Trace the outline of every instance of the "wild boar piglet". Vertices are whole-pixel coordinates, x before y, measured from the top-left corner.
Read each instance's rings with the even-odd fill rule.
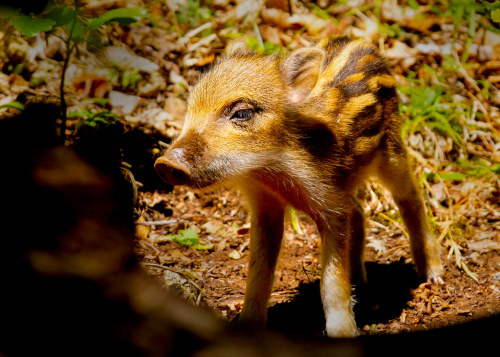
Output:
[[[220,58],[200,79],[190,94],[187,113],[181,134],[154,164],[158,174],[167,182],[199,189],[222,183],[236,184],[244,194],[251,210],[251,236],[249,270],[244,303],[239,319],[264,323],[278,255],[282,241],[284,211],[288,205],[306,213],[315,221],[321,236],[322,262],[321,296],[326,320],[326,331],[329,336],[355,336],[358,332],[352,310],[351,284],[365,284],[366,274],[363,260],[365,233],[363,214],[355,199],[358,188],[371,176],[377,176],[392,193],[411,237],[411,251],[417,271],[431,282],[442,283],[442,272],[438,244],[429,228],[421,194],[415,182],[400,131],[400,122],[395,82],[384,59],[370,43],[340,37],[330,41],[322,41],[313,47],[297,49],[284,57],[260,55],[243,50],[236,50]]]

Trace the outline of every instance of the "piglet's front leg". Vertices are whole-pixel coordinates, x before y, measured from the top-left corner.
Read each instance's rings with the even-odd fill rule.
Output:
[[[240,315],[240,321],[247,321],[264,325],[267,318],[267,305],[271,292],[274,279],[274,272],[281,245],[283,234],[284,206],[277,198],[263,190],[257,188],[253,188],[252,193],[248,192],[248,198],[251,208],[252,213],[250,251],[250,257],[248,275],[243,309]]]
[[[337,214],[329,220],[327,225],[319,224],[322,244],[322,262],[323,270],[321,282],[321,296],[326,322],[326,332],[329,337],[353,337],[359,335],[352,308],[353,304],[351,293],[351,286],[349,276],[348,260],[349,251],[348,242],[349,238],[345,223],[347,220],[347,214]]]

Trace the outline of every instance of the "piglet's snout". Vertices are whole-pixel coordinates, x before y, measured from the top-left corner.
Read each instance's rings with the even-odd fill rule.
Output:
[[[190,178],[190,173],[189,169],[183,162],[184,153],[184,149],[180,148],[175,148],[170,150],[165,154],[157,159],[154,165],[156,171],[161,178],[166,182],[173,185],[182,185],[188,183]]]

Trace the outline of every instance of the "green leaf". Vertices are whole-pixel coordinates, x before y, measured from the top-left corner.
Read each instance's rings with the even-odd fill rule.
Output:
[[[201,20],[208,20],[214,15],[214,11],[200,5],[200,0],[187,0],[185,5],[179,5],[179,10],[174,13],[179,23],[184,24],[189,23],[194,26],[197,26]]]
[[[107,111],[103,111],[95,114],[90,118],[92,121],[108,125],[111,125],[116,123],[116,116],[114,113]]]
[[[491,167],[490,170],[491,171],[494,173],[499,174],[500,174],[500,163],[498,164],[497,164]]]
[[[466,178],[466,175],[462,173],[456,172],[442,172],[444,173],[439,173],[439,176],[444,180],[456,181],[460,181]]]
[[[88,118],[93,116],[93,113],[89,110],[85,108],[80,111],[76,111],[68,113],[67,116],[69,118]]]
[[[79,13],[79,12],[73,9],[64,7],[65,8],[56,8],[50,12],[46,15],[46,18],[51,19],[55,21],[54,26],[65,26],[71,24],[77,17]]]
[[[44,83],[44,79],[37,77],[32,77],[30,81],[31,86],[34,88],[35,88]]]
[[[96,103],[102,106],[106,105],[109,101],[109,99],[105,98],[89,98],[88,100]]]
[[[8,108],[12,108],[20,110],[24,110],[25,108],[25,107],[22,103],[15,101],[2,105],[0,105],[0,109]]]
[[[74,41],[79,41],[84,34],[86,29],[85,25],[78,19],[77,19],[75,24],[73,28],[72,37]]]
[[[13,8],[8,6],[0,6],[0,19],[9,19],[19,16],[19,10]]]
[[[463,17],[464,13],[464,8],[463,6],[459,6],[455,9],[454,22],[453,20],[454,28],[454,35],[458,34],[457,33],[457,30]]]
[[[303,235],[303,232],[299,224],[299,219],[297,213],[297,212],[293,207],[289,207],[289,211],[291,223],[293,228],[295,232],[301,235]]]
[[[21,63],[17,64],[14,68],[14,69],[12,73],[19,74],[23,71],[25,66],[24,63]]]
[[[417,10],[419,7],[419,3],[415,0],[408,0],[408,4],[412,9]]]
[[[280,51],[281,49],[281,47],[277,44],[271,42],[265,41],[264,42],[264,53],[267,54],[274,54]]]
[[[492,11],[490,15],[491,16],[491,20],[497,23],[500,23],[500,9],[496,9]],[[500,2],[499,3],[500,5]]]
[[[138,82],[143,78],[141,74],[140,74],[138,70],[124,70],[122,74],[121,83],[122,87],[127,88],[127,87],[134,88],[135,88]]]
[[[491,11],[494,10],[500,9],[500,2],[498,1],[495,2],[481,1],[485,8]]]
[[[160,237],[157,240],[158,242],[173,241],[177,243],[194,249],[201,250],[208,250],[213,248],[213,244],[203,245],[199,244],[199,240],[198,233],[193,229],[187,229],[185,230],[181,230],[176,234],[171,234]]]
[[[125,25],[135,22],[141,19],[146,18],[149,14],[147,9],[139,8],[119,8],[108,11],[96,18],[89,21],[88,26],[89,30],[94,30],[107,23],[115,21]]]
[[[231,33],[227,32],[229,33],[220,33],[219,36],[226,37],[232,39],[239,38],[243,36],[245,34],[241,33]]]
[[[199,238],[197,232],[193,229],[185,229],[187,230],[182,230],[178,232],[178,236],[173,240],[182,245],[191,246],[195,246],[193,245],[199,244]]]
[[[192,247],[192,248],[198,250],[209,250],[213,248],[213,244],[207,245],[197,244]]]
[[[55,21],[51,19],[43,19],[37,18],[30,16],[24,15],[20,15],[15,17],[10,22],[14,27],[20,31],[22,35],[32,37],[43,31],[47,31],[52,29],[55,23]]]
[[[246,46],[253,51],[256,51],[260,49],[260,45],[258,41],[255,37],[251,36],[248,36],[246,40]]]

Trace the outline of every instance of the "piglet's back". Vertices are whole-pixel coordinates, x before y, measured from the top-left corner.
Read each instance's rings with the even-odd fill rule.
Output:
[[[304,116],[317,118],[328,124],[334,133],[340,146],[354,156],[368,155],[376,149],[385,135],[398,136],[400,131],[400,122],[397,109],[398,101],[395,86],[395,81],[390,72],[385,60],[373,45],[363,40],[352,40],[346,37],[341,37],[334,40],[321,42],[316,46],[324,52],[318,79],[307,98],[297,105]]]

